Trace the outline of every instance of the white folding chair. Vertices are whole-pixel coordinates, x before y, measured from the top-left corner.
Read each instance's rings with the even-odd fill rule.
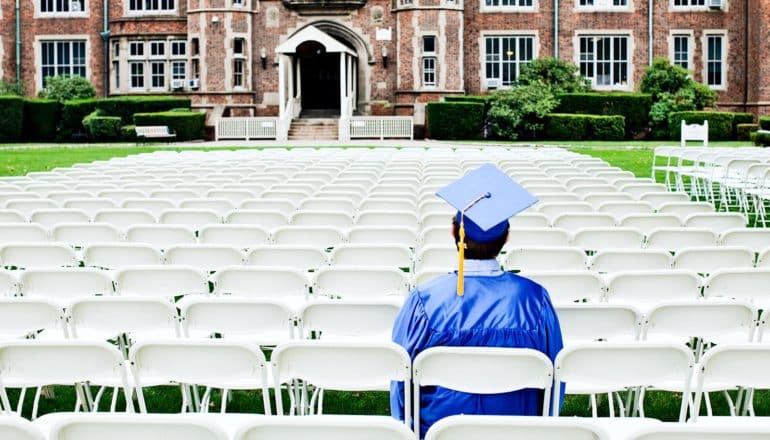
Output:
[[[715,212],[712,204],[705,202],[693,202],[689,201],[683,202],[669,202],[658,206],[657,211],[662,214],[667,214],[676,215],[683,222],[690,215],[698,213],[711,213]]]
[[[737,213],[696,213],[687,216],[683,222],[684,226],[688,227],[709,229],[719,234],[731,229],[745,227],[748,221],[744,215]]]
[[[177,305],[180,309],[182,334],[186,337],[205,338],[212,338],[215,334],[226,339],[252,343],[262,345],[276,345],[284,342],[294,337],[294,313],[279,301],[261,298],[227,297],[185,297]]]
[[[631,304],[644,312],[663,302],[677,300],[695,300],[699,298],[702,282],[697,273],[691,271],[670,269],[666,270],[642,271],[638,270],[611,273],[607,278],[607,300],[612,303]]]
[[[606,228],[615,227],[618,221],[612,215],[605,213],[591,213],[568,213],[560,215],[554,218],[552,223],[554,228],[560,228],[569,231],[573,231],[585,228],[595,228],[602,227]]]
[[[222,217],[212,210],[184,209],[167,209],[162,212],[158,219],[158,223],[165,224],[173,224],[186,226],[196,231],[207,225],[214,224],[222,224]]]
[[[508,271],[512,270],[521,271],[544,271],[585,270],[587,267],[587,257],[584,251],[576,247],[523,247],[525,248],[508,249],[503,261],[503,268]]]
[[[509,228],[508,239],[504,247],[505,250],[531,246],[543,247],[550,246],[563,247],[570,246],[571,241],[571,237],[568,231],[558,228]],[[445,234],[452,240],[450,232],[445,229]],[[451,240],[449,244],[455,244]]]
[[[81,198],[65,200],[62,204],[62,208],[76,209],[84,211],[92,218],[99,211],[103,209],[113,209],[118,207],[116,203],[110,199],[89,197],[91,198]]]
[[[148,244],[136,243],[110,243],[106,244],[95,244],[87,245],[83,250],[83,262],[85,266],[107,269],[120,269],[131,266],[144,265],[159,265],[163,264],[163,258],[159,250]]]
[[[6,201],[3,208],[19,212],[27,218],[31,217],[32,213],[38,210],[54,210],[60,208],[54,201],[41,198],[13,198]]]
[[[196,244],[194,245],[179,245],[171,246],[165,250],[164,255],[166,264],[173,265],[185,265],[199,268],[208,272],[217,271],[224,267],[242,265],[245,257],[241,250],[231,246],[204,244]]]
[[[89,215],[84,211],[75,209],[42,209],[34,211],[30,216],[30,222],[38,224],[46,228],[50,229],[59,224],[64,223],[88,223],[91,219]]]
[[[300,207],[301,210],[316,211],[326,211],[342,213],[352,217],[357,211],[356,205],[348,199],[344,198],[313,198],[303,201]]]
[[[702,340],[697,346],[697,361],[707,345],[714,344],[747,343],[753,340],[757,320],[756,311],[750,304],[737,301],[723,300],[712,300],[708,301],[696,300],[688,301],[669,301],[663,304],[656,306],[647,313],[643,327],[642,339],[650,341],[686,344],[694,338],[698,338]]]
[[[567,304],[581,302],[599,302],[604,298],[605,284],[602,278],[597,273],[586,271],[566,271],[532,272],[524,271],[522,275],[543,286],[547,291],[552,302],[556,305]]]
[[[595,192],[593,186],[579,192],[575,192],[578,188],[572,190],[577,194],[581,194],[582,200],[589,203],[597,209],[602,204],[608,202],[633,202],[634,200],[629,194],[618,192]],[[611,185],[610,188],[614,188]]]
[[[669,252],[665,250],[647,249],[608,249],[606,250],[601,250],[591,257],[589,266],[590,270],[601,273],[609,273],[621,271],[646,270],[665,270],[671,268],[672,258]]]
[[[0,298],[10,296],[16,296],[19,292],[18,280],[16,276],[17,272],[13,271],[8,271],[0,268]]]
[[[348,243],[353,244],[393,244],[406,246],[412,248],[416,247],[417,237],[416,229],[405,227],[366,226],[354,226],[348,232]]]
[[[230,436],[218,421],[194,415],[187,417],[177,414],[102,414],[77,413],[52,419],[49,439],[64,440],[141,439],[145,440],[230,440]],[[47,417],[55,417],[55,415],[41,417],[40,422],[46,421]]]
[[[186,226],[180,225],[163,225],[151,224],[149,225],[140,225],[130,226],[126,232],[126,241],[134,243],[141,243],[150,245],[160,249],[164,249],[172,246],[184,244],[193,244],[197,242],[194,230]]]
[[[0,340],[33,338],[39,336],[44,338],[51,337],[61,339],[67,336],[62,307],[44,299],[15,297],[17,298],[0,297]]]
[[[94,222],[111,224],[122,230],[125,230],[131,226],[145,224],[156,224],[156,219],[150,211],[135,209],[113,209],[111,210],[101,210],[94,215]]]
[[[116,227],[107,223],[60,223],[51,229],[51,237],[53,241],[70,244],[75,247],[82,247],[91,244],[97,243],[118,242],[122,241],[122,234]]]
[[[619,226],[636,228],[646,235],[656,229],[663,228],[677,228],[683,226],[680,220],[677,216],[665,214],[633,214],[625,217],[619,222]]]
[[[122,202],[121,206],[123,209],[140,210],[146,211],[152,214],[157,219],[164,210],[176,208],[175,207],[174,203],[169,200],[164,199],[144,198],[140,198],[136,199],[127,199]]]
[[[11,223],[24,223],[28,220],[23,214],[18,211],[14,210],[6,209],[0,209],[0,224]]]
[[[400,200],[392,198],[385,198],[373,196],[362,200],[359,209],[361,211],[417,211],[417,206],[410,200]]]
[[[241,267],[234,266],[224,268],[213,275],[211,279],[214,286],[214,294],[221,296],[226,295],[249,298],[276,300],[285,302],[290,308],[295,309],[306,301],[309,295],[308,284],[308,279],[305,273],[297,269],[287,267],[267,266],[258,267],[250,266]]]
[[[296,209],[295,203],[290,200],[272,199],[250,199],[242,201],[239,207],[239,210],[246,211],[269,212],[278,212],[284,215],[284,218],[288,218]]]
[[[437,386],[465,393],[486,394],[497,394],[532,388],[543,390],[542,415],[549,416],[551,392],[553,385],[553,364],[546,355],[536,350],[519,348],[481,347],[432,347],[419,353],[414,360],[413,366],[414,412],[414,432],[419,436],[426,431],[421,424],[421,386]]]
[[[50,268],[42,269],[32,268],[24,271],[19,277],[20,289],[23,296],[33,298],[43,298],[65,307],[71,300],[81,297],[114,295],[112,279],[108,272],[93,268]]]
[[[4,244],[12,242],[21,243],[40,243],[49,241],[48,232],[42,225],[19,222],[20,223],[9,223],[0,223],[0,243]]]
[[[423,246],[433,245],[440,246],[454,246],[454,239],[451,232],[450,227],[445,225],[446,226],[435,226],[423,228],[419,235],[418,242]],[[537,228],[540,229],[547,229],[545,228]]]
[[[682,192],[651,192],[642,194],[639,199],[649,203],[658,211],[663,205],[671,203],[686,203],[690,202],[690,198],[689,194]]]
[[[243,249],[247,249],[257,245],[265,245],[269,243],[269,236],[267,231],[258,226],[226,224],[205,226],[200,230],[198,239],[201,244],[208,244],[234,246]]]
[[[543,214],[536,212],[525,212],[512,217],[509,221],[510,228],[544,228],[550,226],[550,221],[548,217]]]
[[[318,299],[304,305],[298,314],[299,320],[300,337],[310,339],[312,334],[317,334],[322,340],[341,339],[379,341],[390,341],[393,325],[401,307],[401,301],[388,299],[380,300],[330,300]]]
[[[259,192],[255,191],[256,187],[252,186],[247,187],[234,187],[211,190],[207,192],[205,197],[209,199],[221,199],[230,201],[233,205],[237,206],[244,201],[255,198]]]
[[[323,250],[312,246],[290,245],[273,245],[269,246],[254,246],[246,253],[246,264],[252,266],[266,266],[292,268],[305,272],[316,270],[329,264],[328,255]]]
[[[571,241],[572,246],[588,251],[598,251],[614,249],[637,249],[641,248],[644,242],[644,236],[640,231],[634,228],[615,227],[609,228],[583,228],[576,231]]]
[[[289,388],[289,394],[291,402],[290,414],[296,414],[298,408],[301,415],[305,414],[305,409],[309,408],[310,414],[323,412],[323,390],[347,391],[388,390],[392,381],[405,382],[404,397],[407,401],[405,426],[409,426],[410,411],[409,402],[409,383],[411,379],[411,360],[405,350],[400,346],[391,342],[359,342],[343,341],[303,340],[288,342],[277,347],[272,354],[271,359],[277,414],[284,414],[281,389],[281,384],[288,384],[302,379],[302,384]],[[311,400],[307,395],[308,384],[316,387]]]
[[[593,206],[586,202],[564,202],[560,203],[546,203],[534,205],[534,208],[539,212],[545,215],[550,219],[553,220],[561,215],[576,213],[590,213],[594,212]]]
[[[406,246],[394,244],[343,244],[338,246],[331,252],[330,261],[332,265],[347,265],[351,266],[355,265],[366,266],[390,266],[412,271],[413,261],[412,251]]]
[[[378,298],[391,295],[403,296],[407,294],[409,285],[406,273],[396,268],[385,266],[339,266],[323,267],[314,274],[312,285],[313,296],[340,297],[344,299],[355,298]]]
[[[200,411],[207,412],[211,401],[211,392],[213,388],[222,389],[221,412],[226,412],[227,395],[230,390],[261,390],[265,415],[271,415],[271,407],[268,390],[267,371],[267,362],[264,355],[256,345],[220,339],[179,339],[170,341],[140,342],[132,347],[129,354],[130,364],[140,411],[144,413],[149,412],[144,397],[143,387],[173,384],[204,385],[207,391],[201,396]],[[182,387],[184,397],[183,406],[190,407],[192,402],[186,387]]]
[[[611,393],[621,391],[634,387],[642,387],[638,403],[639,415],[644,418],[644,392],[647,387],[663,390],[673,389],[684,392],[679,412],[679,421],[684,422],[687,413],[691,379],[694,362],[693,355],[689,348],[676,344],[626,343],[599,342],[601,343],[579,344],[565,348],[558,354],[554,364],[555,383],[566,382],[565,394],[586,394]],[[555,387],[553,395],[554,406],[558,404],[561,398],[561,387]],[[595,398],[592,398],[593,417],[597,416]],[[611,418],[615,415],[614,403],[609,405]]]
[[[116,294],[123,296],[131,296],[154,297],[169,299],[183,295],[204,295],[210,293],[206,274],[199,269],[187,266],[133,266],[118,270],[115,274],[114,281]]]
[[[646,245],[646,249],[657,249],[666,250],[672,252],[677,252],[685,248],[704,247],[713,247],[717,245],[718,238],[718,234],[712,230],[701,228],[680,228],[659,228],[651,231],[648,235]]]
[[[352,216],[346,213],[337,211],[315,211],[299,210],[294,212],[290,220],[290,225],[301,226],[329,226],[341,229],[346,229],[351,227],[354,222]]]
[[[706,280],[704,284],[704,297],[708,299],[720,297],[749,301],[757,308],[762,310],[770,308],[770,292],[767,288],[770,282],[770,269],[764,268],[757,268],[755,269],[722,269],[712,272]]]
[[[82,298],[73,300],[67,309],[67,321],[70,327],[70,337],[77,339],[120,340],[121,335],[126,334],[126,340],[121,340],[121,347],[123,342],[131,344],[135,341],[153,338],[172,338],[179,337],[178,320],[176,309],[169,301],[161,298],[116,296]]]
[[[565,346],[570,346],[579,343],[584,343],[604,341],[615,342],[631,342],[639,339],[642,321],[642,315],[638,310],[631,306],[607,304],[560,304],[555,307],[561,329]]]
[[[128,199],[136,199],[145,197],[143,192],[135,190],[115,189],[106,189],[99,192],[95,195],[100,198],[111,200],[118,206],[122,205],[122,202]]]
[[[274,229],[272,233],[272,241],[277,245],[291,245],[312,246],[321,249],[325,249],[332,248],[344,242],[346,237],[344,231],[337,228],[331,227],[295,226],[285,226]]]
[[[354,416],[325,415],[296,418],[285,418],[281,417],[267,418],[251,422],[240,428],[234,436],[234,440],[282,440],[286,439],[301,440],[353,440],[357,439],[378,440],[414,440],[413,433],[401,423],[389,417],[377,416]]]
[[[183,209],[210,210],[216,212],[218,215],[223,216],[234,209],[238,206],[228,199],[220,198],[215,199],[211,198],[190,198],[188,199],[184,199],[179,202],[179,207]]]
[[[9,243],[0,247],[0,261],[5,266],[14,266],[18,268],[61,267],[68,267],[77,266],[79,262],[74,250],[63,243]]]
[[[708,274],[716,270],[724,268],[750,268],[754,267],[754,253],[751,249],[743,247],[727,246],[721,246],[719,247],[707,247],[685,248],[678,251],[673,259],[672,268],[677,269],[685,269],[694,271],[701,274]]]
[[[0,418],[0,438],[7,440],[43,440],[47,439],[36,425],[20,416],[7,416]]]
[[[759,424],[749,423],[760,418],[736,418],[734,423],[708,424],[704,425],[700,423],[692,424],[664,424],[658,427],[650,427],[638,432],[634,435],[633,440],[733,440],[739,438],[743,440],[761,440],[770,435],[770,427]]]
[[[361,226],[402,226],[416,229],[420,225],[419,220],[413,211],[398,211],[394,210],[388,211],[379,211],[374,210],[370,211],[360,211],[355,221],[356,225]]]
[[[597,211],[610,214],[615,218],[619,220],[629,215],[642,214],[651,214],[655,211],[651,203],[640,201],[606,201],[608,202],[602,203],[598,206]]]
[[[524,440],[608,440],[612,437],[606,430],[589,419],[575,418],[554,418],[515,416],[493,416],[459,415],[444,418],[435,423],[427,432],[425,440],[460,440],[474,438],[489,440],[508,440],[513,438]]]
[[[722,232],[719,240],[719,244],[725,246],[735,246],[748,247],[757,253],[761,252],[765,249],[770,247],[770,229],[760,228],[750,228],[740,227],[742,228],[730,229]]]
[[[629,183],[624,185],[620,185],[619,188],[620,191],[630,194],[635,200],[640,200],[641,196],[647,193],[656,192],[668,192],[668,188],[663,184],[658,184],[649,182],[651,183]],[[618,181],[614,184],[618,185]]]

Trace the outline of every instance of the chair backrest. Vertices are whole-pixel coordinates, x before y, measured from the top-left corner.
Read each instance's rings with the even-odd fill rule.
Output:
[[[0,223],[0,243],[7,243],[11,242],[20,243],[39,243],[49,241],[48,233],[46,229],[40,225],[20,222]]]
[[[163,258],[159,250],[147,244],[137,243],[111,243],[107,244],[94,244],[86,246],[83,251],[83,261],[86,266],[110,269],[120,269],[131,266],[144,265],[161,265],[163,262]]]
[[[41,330],[47,335],[51,335],[65,337],[64,317],[61,307],[44,299],[28,298],[16,298],[0,297],[0,339],[18,339],[37,334]]]
[[[192,244],[196,243],[195,233],[191,228],[181,225],[159,225],[151,224],[149,225],[137,225],[128,227],[126,234],[126,241],[136,243],[145,243],[161,249],[180,244]]]
[[[40,269],[28,269],[20,275],[20,287],[22,295],[26,297],[43,298],[59,303],[65,304],[72,299],[80,297],[113,295],[113,282],[108,272],[93,268],[42,268]]]
[[[684,202],[670,202],[664,203],[658,206],[657,211],[662,214],[672,214],[678,216],[683,222],[690,215],[698,213],[714,213],[714,206],[706,202],[690,202],[689,200]]]
[[[112,224],[122,230],[124,230],[134,225],[145,224],[152,224],[156,223],[156,218],[151,212],[141,209],[108,209],[106,210],[101,210],[94,215],[94,221],[97,222]]]
[[[394,244],[380,244],[376,245],[368,244],[343,244],[334,248],[329,258],[332,265],[365,266],[391,266],[411,270],[413,262],[412,251],[406,246]]]
[[[5,266],[14,266],[21,268],[62,267],[78,265],[78,259],[73,249],[65,244],[52,242],[48,243],[10,243],[0,247],[0,261]]]
[[[303,210],[309,210],[330,211],[342,213],[352,216],[354,215],[357,209],[355,204],[348,199],[342,198],[314,198],[305,200],[300,207]]]
[[[413,211],[398,211],[394,210],[388,211],[371,210],[367,211],[360,211],[356,219],[356,225],[363,226],[403,226],[413,228],[417,228],[419,224],[419,220]]]
[[[578,212],[576,213],[567,213],[559,215],[554,218],[552,223],[555,228],[560,228],[569,231],[573,231],[584,228],[611,227],[616,226],[617,222],[616,218],[612,215],[607,213],[593,212]]]
[[[708,301],[680,301],[670,302],[654,307],[646,316],[643,331],[643,339],[661,342],[674,342],[685,343],[696,337],[711,343],[723,343],[750,342],[753,338],[757,317],[756,310],[749,304],[737,301],[715,300]]]
[[[558,228],[509,228],[509,237],[504,247],[506,249],[510,249],[518,247],[537,246],[541,247],[546,246],[570,246],[571,240],[571,236],[566,230]],[[448,238],[449,244],[454,244],[448,231],[444,228],[444,233]]]
[[[670,269],[672,262],[672,258],[669,252],[664,250],[644,249],[609,249],[605,250],[601,250],[592,256],[590,263],[590,270],[602,273],[609,273],[621,271],[642,270],[661,270]]]
[[[683,147],[687,146],[687,141],[695,141],[702,142],[703,147],[708,147],[708,135],[709,131],[708,124],[708,120],[706,120],[701,124],[688,124],[683,119],[681,122],[681,129],[680,146]]]
[[[130,296],[145,296],[164,298],[172,298],[176,296],[191,294],[209,294],[209,288],[206,274],[199,269],[188,266],[133,266],[118,271],[115,275],[115,287],[117,295]]]
[[[196,231],[205,226],[211,224],[222,224],[222,217],[212,210],[192,209],[166,209],[158,216],[158,222],[162,224],[177,224],[186,226]]]
[[[746,422],[720,424],[721,420],[714,420],[715,423],[679,424],[673,424],[669,423],[658,426],[644,428],[634,433],[632,440],[757,440],[766,439],[770,433],[770,428],[756,423],[752,423],[754,418],[742,418]]]
[[[654,207],[650,203],[642,201],[609,201],[600,204],[597,209],[598,211],[610,214],[617,219],[621,219],[627,215],[636,214],[649,214],[654,212]]]
[[[140,198],[136,199],[126,199],[121,203],[121,207],[127,209],[140,209],[151,213],[157,219],[163,211],[169,209],[173,209],[175,206],[173,202],[165,199],[145,198]]]
[[[211,225],[205,226],[200,230],[198,239],[201,244],[211,244],[218,245],[235,246],[242,249],[247,249],[257,245],[265,245],[269,243],[269,235],[266,230],[258,226],[244,225],[223,224],[221,225]]]
[[[747,218],[742,214],[734,212],[727,213],[723,212],[719,213],[695,213],[687,216],[683,222],[686,227],[705,228],[719,234],[731,229],[745,227],[747,224]]]
[[[461,440],[475,438],[490,440],[508,440],[513,438],[524,440],[607,440],[611,437],[605,430],[590,420],[578,418],[554,418],[515,416],[491,416],[462,415],[443,418],[434,424],[427,432],[425,440]]]
[[[179,337],[177,312],[173,305],[167,299],[146,297],[101,297],[85,298],[74,300],[67,310],[68,320],[73,338],[92,338],[104,340],[116,339],[120,334],[125,333],[131,335],[134,339],[146,336],[165,338]]]
[[[101,440],[106,439],[123,440],[132,439],[155,440],[227,440],[231,438],[220,425],[209,419],[198,417],[181,417],[177,415],[159,414],[109,414],[73,413],[64,418],[53,418],[49,440]],[[46,416],[40,419],[45,420]]]
[[[179,207],[183,209],[194,209],[211,210],[222,216],[236,208],[237,204],[235,204],[229,200],[224,198],[211,199],[207,198],[189,198],[179,201]]]
[[[674,257],[672,267],[676,269],[685,269],[694,271],[703,274],[707,274],[722,268],[752,268],[754,265],[754,253],[751,249],[743,247],[728,246],[722,246],[718,247],[707,247],[685,248],[680,250]]]
[[[251,422],[240,428],[234,436],[234,440],[282,440],[286,439],[301,440],[354,440],[358,439],[377,440],[414,440],[413,433],[405,426],[392,418],[377,416],[354,416],[324,415],[315,417],[298,417],[290,418],[282,417],[266,418]]]
[[[354,339],[358,340],[385,341],[390,341],[393,324],[401,308],[400,301],[390,300],[318,300],[307,304],[302,309],[299,314],[300,329],[302,338],[309,338],[311,332],[319,333],[322,340]]]
[[[0,209],[0,224],[11,223],[26,223],[27,219],[23,214],[18,211],[9,209]]]
[[[758,253],[770,247],[770,229],[760,228],[746,228],[742,227],[728,230],[722,232],[719,241],[722,246],[738,246],[747,247]]]
[[[310,270],[316,270],[329,264],[328,255],[321,249],[306,245],[273,245],[271,246],[255,246],[250,249],[246,256],[246,264],[256,266],[267,266],[292,268],[306,272]]]
[[[722,269],[712,272],[705,282],[704,293],[704,297],[709,299],[717,297],[731,298],[745,300],[751,302],[757,309],[765,309],[770,308],[770,292],[767,288],[770,283],[770,269],[766,268],[757,268],[755,269]]]
[[[283,214],[285,220],[293,212],[295,211],[296,207],[293,201],[286,199],[286,200],[271,198],[273,199],[251,199],[245,200],[240,203],[239,210],[263,212],[277,212]]]
[[[231,266],[222,269],[211,277],[214,287],[214,293],[218,295],[232,295],[240,297],[252,298],[273,299],[289,298],[306,299],[308,292],[308,279],[304,272],[288,267],[278,267]]]
[[[508,270],[528,271],[571,270],[585,270],[587,267],[587,257],[584,251],[576,247],[522,247],[524,248],[508,249],[503,262],[503,269]]]
[[[690,198],[689,194],[682,192],[649,192],[651,193],[646,193],[641,196],[639,200],[649,202],[657,211],[666,204],[671,203],[690,203]]]
[[[351,215],[343,212],[335,211],[321,211],[299,210],[294,212],[290,220],[290,224],[297,226],[329,226],[341,229],[350,228],[353,223],[353,219]]]
[[[636,309],[631,306],[604,304],[562,304],[556,306],[556,311],[560,324],[565,345],[603,341],[616,342],[629,342],[637,340],[640,334],[642,314]]]
[[[619,226],[636,228],[646,235],[659,228],[676,228],[682,226],[681,221],[677,216],[668,214],[633,214],[625,217],[619,222]]]
[[[40,428],[31,422],[19,416],[5,416],[0,418],[0,438],[7,440],[45,440],[46,438],[41,431]]]
[[[607,277],[607,298],[608,302],[631,304],[641,309],[649,308],[662,302],[676,300],[694,300],[700,297],[701,279],[696,272],[670,269],[666,270],[643,271],[637,270],[613,273]]]
[[[548,217],[543,214],[536,212],[525,212],[515,216],[508,221],[511,228],[544,228],[550,226],[550,221]]]
[[[114,226],[107,223],[60,223],[53,227],[51,233],[53,241],[65,243],[79,247],[94,243],[99,243],[118,242],[122,241],[122,233]]]
[[[272,233],[272,241],[278,245],[294,245],[313,246],[322,249],[331,248],[344,242],[346,238],[344,231],[338,228],[317,226],[285,226],[274,229]]]
[[[673,252],[677,252],[685,248],[696,247],[712,247],[717,245],[718,239],[718,234],[708,229],[691,227],[677,227],[673,228],[658,228],[651,231],[648,235],[646,243],[646,248],[651,249],[659,249]]]
[[[200,244],[194,245],[178,245],[169,247],[164,254],[166,264],[175,265],[186,265],[196,267],[208,271],[215,271],[227,266],[237,266],[243,264],[245,256],[241,250],[235,247],[222,245]]]
[[[113,200],[102,198],[79,198],[77,199],[70,199],[62,203],[63,208],[79,209],[85,211],[91,218],[97,212],[102,209],[118,208],[116,204]]]
[[[86,223],[91,220],[90,216],[84,211],[75,209],[65,209],[42,209],[34,211],[30,217],[30,222],[39,224],[44,227],[50,229],[58,224],[65,223]]]
[[[588,251],[597,251],[613,249],[637,249],[641,248],[644,242],[644,235],[638,230],[634,228],[618,227],[612,227],[608,228],[601,227],[597,228],[587,228],[579,229],[575,232],[571,242],[572,246]]]
[[[412,228],[400,226],[386,227],[388,226],[358,226],[351,228],[348,232],[348,243],[353,244],[396,244],[406,246],[412,248],[416,246],[417,238],[416,230]]]
[[[547,290],[553,304],[566,304],[585,301],[594,302],[599,302],[604,298],[605,284],[601,277],[597,273],[586,271],[562,271],[540,272],[528,272],[526,271],[521,274],[540,284]]]
[[[385,266],[344,266],[340,265],[321,268],[314,276],[312,287],[313,294],[317,296],[340,297],[345,299],[352,298],[375,298],[393,295],[404,296],[408,291],[408,280],[404,272],[396,268]]]

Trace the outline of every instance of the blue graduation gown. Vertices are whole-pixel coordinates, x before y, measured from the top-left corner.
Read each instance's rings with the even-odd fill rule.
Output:
[[[413,360],[424,349],[436,346],[465,346],[527,348],[541,351],[553,361],[563,345],[558,319],[546,290],[537,283],[512,273],[499,271],[499,263],[495,260],[466,260],[465,294],[461,297],[456,294],[457,274],[453,273],[438,277],[412,291],[395,321],[393,329],[393,341],[405,348]],[[421,438],[425,435],[429,427],[441,418],[461,414],[510,415],[542,415],[543,390],[527,389],[507,393],[486,395],[463,393],[440,387],[431,386],[421,388]],[[391,413],[396,419],[404,420],[403,382],[394,382],[391,386]]]

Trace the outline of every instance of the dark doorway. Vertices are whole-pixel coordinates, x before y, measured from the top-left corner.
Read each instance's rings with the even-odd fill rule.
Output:
[[[301,76],[302,106],[303,110],[335,110],[339,115],[340,103],[340,78],[339,53],[326,53],[322,45],[313,41],[301,44],[297,49],[297,53],[301,61]]]

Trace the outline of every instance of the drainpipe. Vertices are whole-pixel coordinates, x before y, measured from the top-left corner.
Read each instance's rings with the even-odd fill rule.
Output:
[[[109,89],[110,91],[109,82],[109,38],[110,34],[109,27],[109,0],[103,0],[103,30],[100,34],[103,44],[103,69],[102,73],[103,79],[103,94],[105,97],[109,95]]]
[[[559,0],[554,0],[553,26],[554,30],[554,58],[559,58]]]
[[[648,65],[652,66],[654,58],[654,23],[653,6],[654,0],[648,0]]]
[[[21,81],[21,33],[20,0],[15,0],[15,25],[16,41],[15,45],[16,67],[16,82],[18,86]]]
[[[744,9],[744,28],[745,26],[744,35],[744,73],[743,96],[743,108],[744,112],[748,112],[749,77],[748,73],[749,57],[749,24],[750,20],[749,13],[750,0],[745,0]]]

